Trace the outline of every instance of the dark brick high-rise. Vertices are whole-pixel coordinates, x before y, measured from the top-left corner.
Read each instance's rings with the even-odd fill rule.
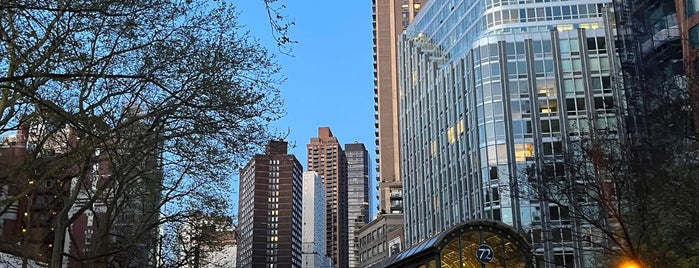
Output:
[[[265,154],[257,154],[240,172],[238,231],[238,240],[237,263],[238,267],[301,267],[302,181],[302,166],[295,156],[287,153],[288,142],[280,141],[270,141],[266,148]]]

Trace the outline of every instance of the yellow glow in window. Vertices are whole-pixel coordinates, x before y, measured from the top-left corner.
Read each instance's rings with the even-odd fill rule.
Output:
[[[517,162],[521,162],[526,161],[527,156],[528,157],[532,157],[533,155],[533,144],[531,143],[518,143],[520,144],[515,144],[515,157]]]
[[[584,23],[579,25],[579,27],[582,29],[598,29],[599,27],[599,23]]]
[[[573,30],[573,25],[571,24],[565,24],[563,25],[557,25],[556,28],[558,31],[566,31]]]

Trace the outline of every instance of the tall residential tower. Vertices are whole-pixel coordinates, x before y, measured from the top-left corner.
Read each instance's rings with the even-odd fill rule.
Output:
[[[313,137],[307,145],[307,167],[308,171],[314,171],[318,173],[324,182],[326,191],[326,250],[331,258],[334,267],[339,268],[348,268],[348,195],[347,172],[347,160],[344,152],[336,137],[334,137],[329,127],[318,127],[318,137]]]
[[[399,164],[398,105],[398,94],[397,43],[398,37],[424,4],[427,0],[373,0],[373,21],[374,63],[374,81],[376,132],[377,174],[379,202],[378,213],[402,213],[402,206],[401,201],[395,201],[392,205],[391,200],[398,200],[402,188],[400,175]]]
[[[398,37],[409,24],[427,0],[372,0],[373,17],[374,82],[376,133],[376,175],[378,195],[378,217],[374,219],[357,234],[360,238],[358,250],[361,266],[367,266],[377,262],[389,256],[389,242],[395,251],[399,251],[403,248],[402,223],[402,186],[399,165],[399,160],[398,97],[397,41]],[[373,230],[387,230],[386,233],[392,233],[392,237],[372,235]],[[383,218],[385,214],[392,214],[389,220]]]
[[[287,141],[270,141],[266,147],[265,154],[256,154],[240,172],[238,228],[238,236],[237,263],[238,267],[301,267],[302,203],[302,166],[295,156],[287,153]]]

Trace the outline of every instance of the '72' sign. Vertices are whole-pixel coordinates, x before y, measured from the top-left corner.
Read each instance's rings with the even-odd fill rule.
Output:
[[[477,259],[482,263],[488,263],[492,262],[494,256],[493,251],[493,249],[489,246],[485,244],[481,244],[477,249],[476,254]]]

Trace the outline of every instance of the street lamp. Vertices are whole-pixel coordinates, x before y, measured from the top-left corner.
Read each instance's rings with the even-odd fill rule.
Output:
[[[641,265],[636,261],[632,259],[625,259],[627,260],[623,260],[619,265],[618,268],[641,268]]]

